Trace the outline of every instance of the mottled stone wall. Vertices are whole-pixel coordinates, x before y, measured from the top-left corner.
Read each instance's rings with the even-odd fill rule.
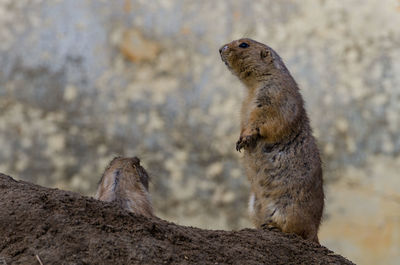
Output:
[[[322,0],[290,1],[162,1],[116,0],[112,1],[88,0],[0,0],[0,171],[35,183],[93,194],[103,169],[114,155],[138,155],[152,176],[151,189],[158,216],[183,224],[211,228],[234,229],[251,226],[246,213],[248,185],[239,162],[241,156],[233,149],[239,133],[239,110],[244,91],[240,84],[225,68],[218,55],[220,45],[243,36],[248,36],[270,45],[281,55],[301,87],[314,130],[323,154],[327,195],[325,220],[320,235],[322,243],[359,263],[374,264],[383,259],[387,265],[400,261],[400,187],[399,183],[400,157],[400,6],[399,1],[357,0],[344,1]]]

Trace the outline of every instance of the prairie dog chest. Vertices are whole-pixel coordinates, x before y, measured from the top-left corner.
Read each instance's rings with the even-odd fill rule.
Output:
[[[248,124],[250,117],[251,112],[256,108],[256,102],[255,98],[249,95],[242,103],[241,112],[241,125],[243,126],[247,124]]]

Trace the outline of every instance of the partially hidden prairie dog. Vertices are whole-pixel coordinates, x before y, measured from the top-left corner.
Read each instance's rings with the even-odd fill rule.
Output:
[[[131,212],[149,217],[153,216],[151,200],[148,189],[149,189],[149,177],[145,169],[140,164],[140,160],[136,157],[131,158],[115,157],[107,167],[100,181],[95,197],[96,199],[109,202],[114,201],[123,208]]]
[[[257,228],[276,228],[287,233],[295,233],[308,240],[318,242],[317,234],[321,220],[324,204],[324,198],[322,172],[320,155],[313,135],[298,86],[277,53],[268,46],[245,37],[222,46],[220,50],[221,57],[231,72],[238,77],[247,89],[247,95],[242,103],[241,114],[241,133],[236,145],[238,151],[244,148],[244,155],[243,159],[247,177],[251,184],[251,193],[249,205],[250,213],[253,222]]]

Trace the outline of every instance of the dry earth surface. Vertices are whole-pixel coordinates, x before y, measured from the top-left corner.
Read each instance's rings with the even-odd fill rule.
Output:
[[[39,264],[38,258],[44,264],[276,264],[354,264],[346,259],[319,245],[305,241],[296,236],[276,232],[247,229],[236,231],[206,230],[190,227],[181,226],[156,218],[150,219],[132,214],[110,203],[105,203],[76,193],[55,189],[46,188],[22,181],[17,181],[8,176],[0,174],[0,239],[0,256],[6,264]]]

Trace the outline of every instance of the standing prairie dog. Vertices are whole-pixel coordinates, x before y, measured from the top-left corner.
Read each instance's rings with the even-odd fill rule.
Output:
[[[241,133],[236,145],[238,151],[244,148],[244,155],[243,160],[247,177],[251,184],[251,193],[249,205],[251,217],[257,228],[267,227],[271,229],[276,228],[287,233],[295,233],[308,240],[318,242],[317,235],[321,220],[324,204],[323,182],[320,155],[313,135],[298,86],[277,53],[268,46],[250,39],[245,38],[223,45],[220,49],[221,57],[231,72],[239,78],[246,88],[247,95],[242,104],[241,115]]]
[[[149,177],[145,169],[140,164],[140,160],[136,157],[131,158],[115,157],[110,163],[103,174],[99,184],[95,198],[99,200],[110,202],[113,201],[120,205],[123,208],[131,212],[149,217],[153,216],[151,200],[148,190],[149,182]]]

